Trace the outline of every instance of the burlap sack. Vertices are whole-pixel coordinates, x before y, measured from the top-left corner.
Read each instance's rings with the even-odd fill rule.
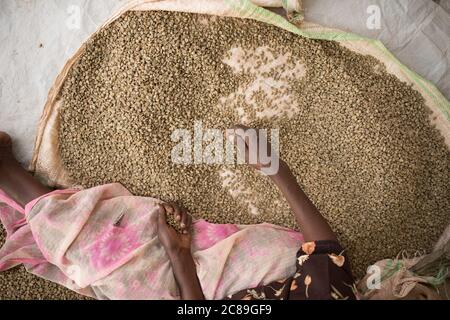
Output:
[[[99,28],[102,29],[129,10],[156,10],[177,11],[253,19],[274,25],[294,33],[308,38],[334,40],[351,50],[358,53],[371,55],[378,59],[385,64],[387,71],[393,74],[401,80],[410,84],[421,93],[432,113],[430,120],[440,131],[445,139],[446,143],[450,148],[450,104],[434,85],[410,70],[395,58],[384,46],[380,41],[366,38],[356,35],[333,29],[326,28],[302,21],[301,4],[299,0],[194,0],[188,1],[166,0],[159,1],[151,0],[136,0],[130,2]],[[57,187],[70,187],[74,185],[65,171],[62,165],[58,150],[59,110],[64,102],[59,95],[60,91],[70,69],[83,53],[85,49],[84,43],[71,59],[66,64],[53,85],[49,93],[40,122],[36,139],[35,147],[30,169],[46,184]],[[283,7],[286,11],[289,21],[281,16],[263,8],[264,7]]]

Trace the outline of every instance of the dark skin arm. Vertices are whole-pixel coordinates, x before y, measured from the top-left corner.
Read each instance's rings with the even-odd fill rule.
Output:
[[[191,235],[190,230],[192,219],[190,215],[184,210],[175,205],[165,204],[159,206],[158,227],[158,236],[168,255],[172,266],[175,278],[180,289],[181,297],[184,300],[201,300],[205,299],[196,272],[195,263],[190,250],[191,244]],[[270,177],[288,202],[293,213],[302,231],[305,241],[334,240],[336,242],[337,238],[326,220],[303,191],[297,182],[295,177],[285,162],[280,159],[278,172]],[[179,233],[166,223],[166,214],[174,214],[175,220],[179,221],[182,228],[182,233]],[[239,150],[244,152],[247,160],[249,151],[245,137],[234,135],[234,142],[240,139],[247,150]],[[251,166],[260,171],[263,166],[260,162]],[[248,129],[244,125],[236,128]]]
[[[278,173],[271,177],[274,182],[277,186],[288,202],[297,222],[301,229],[303,235],[306,242],[322,240],[332,240],[337,241],[337,238],[328,223],[315,206],[309,199],[300,187],[288,166],[282,161],[280,161],[280,168]]]
[[[320,213],[313,203],[309,199],[297,182],[295,177],[285,162],[279,159],[279,169],[276,174],[269,176],[286,199],[289,204],[304,237],[305,241],[332,240],[338,240],[325,218]],[[237,130],[233,140],[236,142],[244,142],[246,147],[245,154],[248,164],[248,154],[249,150],[248,145],[249,140],[244,136],[240,136]],[[259,162],[251,165],[257,170],[261,170],[264,166]],[[234,128],[246,130],[250,128],[240,125]],[[266,150],[271,150],[270,143]],[[278,156],[273,152],[273,156]],[[238,150],[242,152],[245,150]]]
[[[192,218],[185,210],[174,204],[164,204],[159,206],[158,219],[158,236],[170,260],[176,282],[179,288],[182,300],[205,300],[201,286],[196,273],[195,263],[191,253],[191,228]],[[177,232],[174,228],[167,224],[167,214],[172,214],[180,224],[182,233]]]

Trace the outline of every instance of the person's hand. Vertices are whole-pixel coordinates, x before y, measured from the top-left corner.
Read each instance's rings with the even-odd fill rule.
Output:
[[[179,288],[182,300],[203,300],[205,299],[200,282],[197,276],[195,263],[191,253],[191,232],[192,218],[185,209],[180,208],[177,205],[164,203],[158,206],[158,237],[166,252],[169,257],[174,276]],[[172,215],[180,227],[181,233],[176,231],[173,227],[167,224],[167,215]]]
[[[233,133],[231,134],[227,133],[227,138],[234,142],[238,150],[239,155],[245,160],[245,162],[257,170],[271,176],[277,175],[280,165],[284,165],[283,161],[279,158],[278,147],[274,150],[266,137],[259,129],[251,128],[241,125],[237,125],[233,127]],[[260,149],[264,147],[264,150]]]
[[[165,249],[167,254],[172,258],[184,253],[190,253],[191,239],[191,233],[192,217],[186,210],[176,205],[166,203],[158,205],[158,236],[161,243]],[[180,224],[181,233],[176,231],[174,228],[167,223],[167,215],[172,215],[176,222]]]

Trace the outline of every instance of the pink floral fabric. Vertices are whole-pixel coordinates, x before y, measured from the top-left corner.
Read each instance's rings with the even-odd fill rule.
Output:
[[[134,250],[139,247],[140,243],[138,242],[134,231],[132,230],[111,226],[95,240],[91,248],[88,249],[88,253],[92,264],[95,269],[100,270],[115,264],[129,254]]]
[[[213,245],[239,231],[239,227],[235,225],[231,224],[212,224],[202,219],[198,220],[194,223],[194,227],[196,231],[194,235],[193,240],[194,247],[199,250],[203,250],[213,246]]]
[[[33,201],[23,209],[0,191],[0,219],[7,231],[7,241],[0,250],[0,272],[23,263],[29,272],[58,283],[82,294],[99,299],[179,299],[179,293],[168,258],[157,237],[157,199],[133,196],[121,184],[110,184],[84,190],[58,190]],[[211,224],[203,220],[195,220],[193,227],[193,240],[192,249],[199,279],[207,299],[221,299],[238,291],[292,276],[295,271],[295,256],[303,240],[301,234],[277,226],[266,224],[248,226]]]

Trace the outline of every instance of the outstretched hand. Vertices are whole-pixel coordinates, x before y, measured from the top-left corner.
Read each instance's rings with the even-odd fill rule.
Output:
[[[268,142],[268,138],[265,133],[265,132],[255,128],[251,128],[240,124],[234,126],[231,131],[232,132],[227,131],[227,138],[233,142],[237,148],[239,157],[252,167],[261,172],[270,176],[274,176],[278,173],[279,167],[283,162],[279,157],[277,143],[274,150],[272,145]]]
[[[337,238],[328,223],[308,197],[303,191],[299,185],[296,178],[286,163],[279,158],[278,150],[273,150],[266,137],[259,135],[260,131],[240,125],[234,126],[234,133],[230,136],[236,145],[241,156],[245,154],[245,162],[256,169],[267,175],[272,179],[286,199],[289,204],[303,234],[305,241],[330,240],[337,241]],[[265,157],[266,150],[270,151]],[[265,149],[261,151],[261,146]]]

